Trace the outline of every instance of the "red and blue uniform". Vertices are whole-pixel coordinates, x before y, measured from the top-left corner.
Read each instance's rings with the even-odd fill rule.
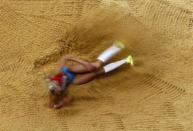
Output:
[[[70,71],[69,68],[65,67],[61,68],[61,73],[60,73],[50,79],[53,81],[57,81],[62,88],[64,90],[67,86],[67,85],[71,84],[74,80],[76,76],[76,74]],[[67,80],[65,83],[64,80],[64,75],[67,76]]]

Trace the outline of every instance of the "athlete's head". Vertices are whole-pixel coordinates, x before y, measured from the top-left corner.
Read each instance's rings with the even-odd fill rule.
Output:
[[[49,76],[45,79],[48,85],[48,88],[50,92],[55,94],[59,94],[64,91],[65,91],[67,87],[68,79],[66,75],[62,74],[58,74],[54,76]]]

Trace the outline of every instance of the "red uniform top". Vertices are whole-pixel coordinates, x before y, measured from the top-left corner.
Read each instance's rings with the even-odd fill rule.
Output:
[[[51,80],[58,81],[61,87],[62,83],[62,80],[63,74],[61,73],[51,78]]]

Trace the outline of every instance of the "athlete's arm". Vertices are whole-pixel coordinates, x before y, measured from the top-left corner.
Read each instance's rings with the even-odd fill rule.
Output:
[[[61,73],[60,72],[62,67],[66,66],[66,62],[68,61],[70,57],[73,57],[69,55],[64,55],[66,56],[63,56],[61,60],[54,73],[55,74]]]

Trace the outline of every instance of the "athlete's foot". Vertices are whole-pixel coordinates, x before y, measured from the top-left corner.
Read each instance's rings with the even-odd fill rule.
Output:
[[[132,66],[134,66],[134,61],[131,55],[130,55],[126,58],[126,62]]]
[[[114,44],[115,46],[121,49],[124,49],[125,47],[125,45],[120,41],[115,41]]]

